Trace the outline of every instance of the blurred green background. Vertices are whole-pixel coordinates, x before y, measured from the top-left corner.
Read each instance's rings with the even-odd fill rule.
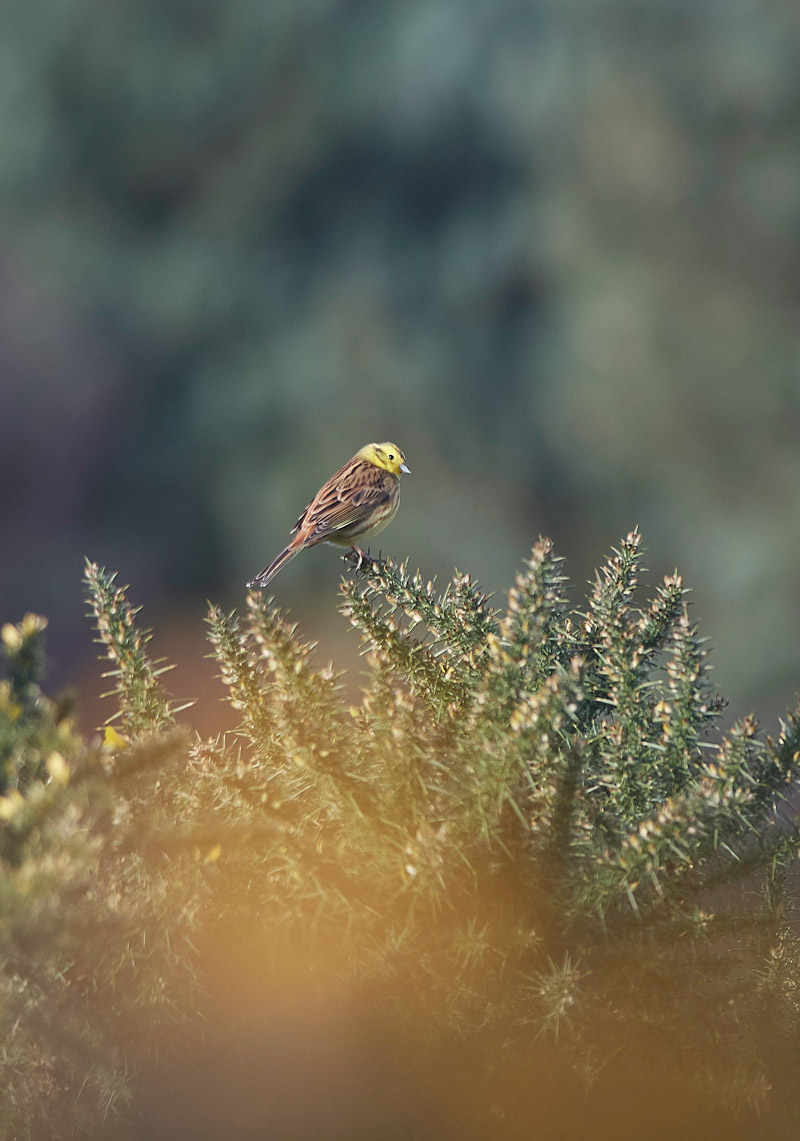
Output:
[[[104,0],[33,1],[4,6],[0,39],[0,354],[0,617],[15,621],[29,608],[49,615],[53,684],[76,683],[88,696],[84,716],[96,725],[97,671],[79,583],[85,554],[118,571],[156,630],[155,650],[179,659],[174,692],[196,697],[212,680],[201,637],[205,597],[240,606],[246,582],[282,547],[299,512],[324,479],[368,440],[391,438],[404,449],[414,474],[404,482],[402,509],[380,546],[431,575],[461,568],[502,594],[538,533],[552,535],[579,590],[611,545],[638,523],[654,578],[677,565],[694,589],[695,612],[714,649],[715,681],[737,715],[753,708],[770,723],[794,700],[800,677],[800,7],[795,1],[713,0],[499,0],[485,5],[443,0]],[[275,594],[340,665],[355,662],[355,642],[336,613],[337,553],[328,547],[305,554],[274,582]]]

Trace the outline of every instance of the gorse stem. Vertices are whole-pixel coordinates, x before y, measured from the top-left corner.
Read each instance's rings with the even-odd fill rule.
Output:
[[[98,635],[97,641],[105,647],[106,655],[114,667],[102,676],[116,678],[114,693],[119,701],[119,708],[114,717],[119,719],[123,728],[133,734],[163,729],[175,721],[159,679],[172,666],[152,662],[145,650],[152,636],[149,630],[139,631],[135,624],[135,617],[138,611],[130,606],[123,588],[114,587],[115,576],[87,560],[85,578],[88,589],[90,609],[94,616]]]

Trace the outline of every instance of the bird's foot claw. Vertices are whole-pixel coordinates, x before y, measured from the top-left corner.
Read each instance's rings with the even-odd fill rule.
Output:
[[[371,566],[376,565],[380,560],[371,556],[369,549],[367,551],[355,546],[347,553],[342,557],[347,561],[354,561],[354,570],[359,571],[366,562]]]

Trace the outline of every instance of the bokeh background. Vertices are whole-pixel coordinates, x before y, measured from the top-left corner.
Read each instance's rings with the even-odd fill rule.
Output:
[[[695,613],[713,648],[714,679],[736,715],[755,709],[772,728],[800,685],[800,9],[796,1],[624,0],[263,0],[259,4],[226,0],[33,0],[5,6],[0,21],[0,616],[5,622],[32,610],[49,615],[53,686],[77,685],[87,727],[104,716],[80,581],[84,555],[118,571],[156,630],[155,650],[178,661],[171,688],[181,698],[217,692],[203,642],[204,598],[241,606],[245,582],[280,549],[296,516],[323,480],[369,439],[400,443],[412,468],[399,517],[381,539],[382,551],[444,576],[457,565],[501,596],[538,533],[552,535],[576,585],[576,603],[600,558],[636,523],[643,530],[653,580],[677,565],[694,590]],[[337,665],[353,665],[357,647],[335,607],[340,565],[330,547],[305,554],[275,581],[275,593]],[[201,729],[226,716],[217,701],[196,708]]]

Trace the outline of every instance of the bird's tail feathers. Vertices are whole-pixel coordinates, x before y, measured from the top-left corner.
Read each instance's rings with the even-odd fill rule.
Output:
[[[303,546],[299,545],[290,544],[259,574],[247,583],[248,587],[264,588],[279,571],[300,552]]]

